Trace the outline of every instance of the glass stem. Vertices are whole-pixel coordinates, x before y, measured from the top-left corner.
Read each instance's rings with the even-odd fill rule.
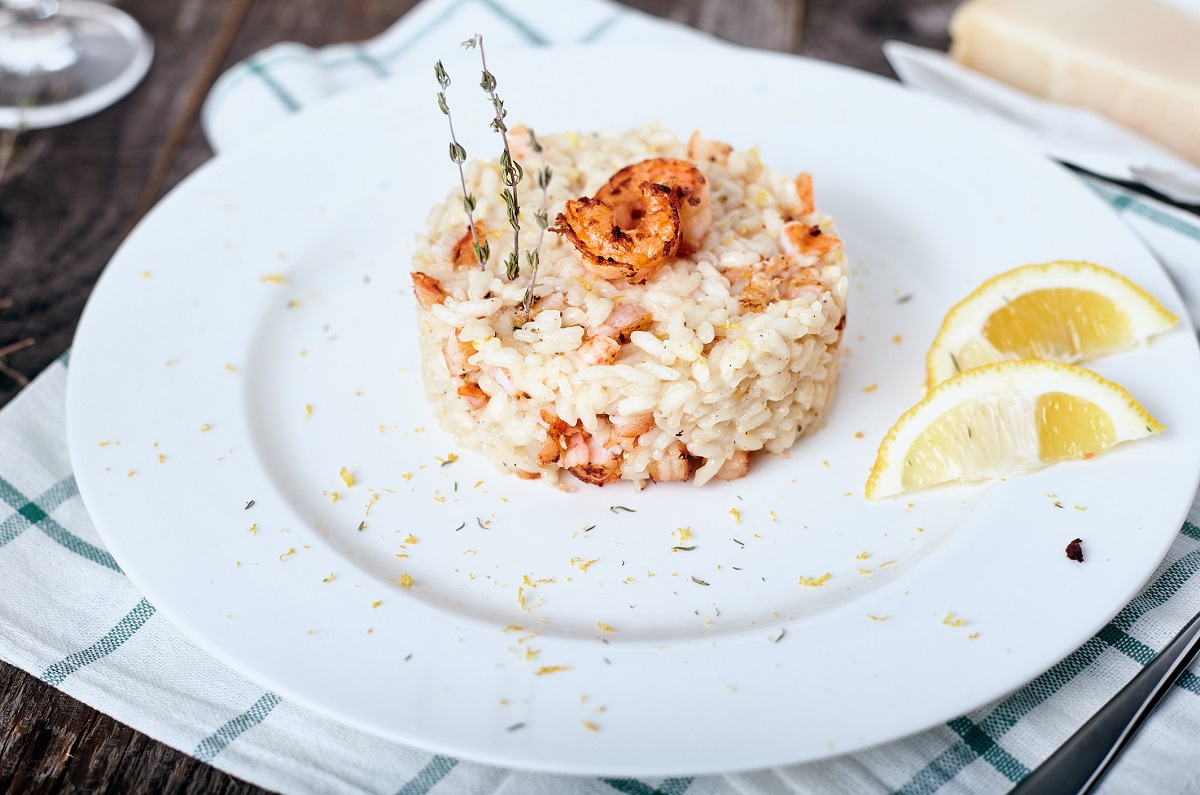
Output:
[[[4,0],[0,5],[8,8],[13,15],[17,24],[28,24],[47,20],[57,15],[59,8],[59,0]]]

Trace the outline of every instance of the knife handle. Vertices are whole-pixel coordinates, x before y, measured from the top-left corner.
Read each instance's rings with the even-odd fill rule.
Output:
[[[1020,782],[1009,795],[1062,795],[1072,793],[1083,795],[1091,791],[1152,710],[1187,667],[1200,648],[1200,615],[1196,615],[1156,657],[1041,765]]]

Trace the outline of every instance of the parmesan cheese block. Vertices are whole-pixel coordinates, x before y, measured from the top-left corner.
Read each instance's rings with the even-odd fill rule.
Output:
[[[1158,0],[968,0],[957,9],[950,22],[951,56],[957,62],[1035,95],[1066,104],[1092,109],[1149,137],[1195,163],[1200,165],[1200,18]]]

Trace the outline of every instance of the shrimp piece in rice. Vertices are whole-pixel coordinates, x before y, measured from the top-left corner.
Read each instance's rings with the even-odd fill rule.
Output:
[[[616,359],[622,345],[628,343],[633,332],[649,328],[653,319],[649,313],[632,304],[619,304],[610,313],[604,322],[590,330],[576,354],[585,365],[612,364]]]
[[[801,214],[806,216],[812,214],[815,210],[812,178],[810,173],[806,172],[802,172],[797,177],[795,182],[801,206]]]
[[[645,283],[678,250],[680,239],[680,217],[677,203],[670,188],[662,185],[646,183],[640,187],[644,209],[636,227],[626,230],[617,223],[614,207],[603,200],[586,197],[567,201],[564,212],[559,214],[554,225],[549,229],[565,236],[583,257],[583,263],[590,272],[603,279],[622,279],[635,284]]]
[[[443,350],[443,357],[449,370],[452,375],[461,376],[478,369],[468,362],[468,358],[476,353],[475,346],[468,342],[463,342],[458,335],[461,329],[454,329]]]
[[[780,234],[780,242],[785,253],[795,255],[808,255],[820,257],[828,252],[841,249],[842,241],[835,235],[825,233],[819,225],[809,225],[796,221],[791,221],[784,225]]]
[[[601,334],[594,334],[585,338],[575,355],[584,366],[594,366],[611,364],[616,360],[622,344],[611,337]]]
[[[419,304],[423,309],[428,310],[434,305],[443,303],[448,296],[438,280],[422,272],[415,271],[410,274],[413,282],[415,295]]]
[[[714,476],[717,479],[728,481],[738,479],[745,476],[749,471],[749,452],[742,450],[735,450],[732,456],[725,462],[721,466]]]
[[[454,266],[458,267],[467,266],[473,266],[479,264],[474,248],[477,240],[482,241],[485,237],[485,231],[481,224],[476,223],[473,230],[469,226],[465,233],[454,245],[451,251],[450,259]]]
[[[621,344],[628,343],[633,332],[647,330],[652,323],[653,318],[649,313],[635,305],[623,303],[616,306],[610,313],[603,323],[592,329],[592,333],[611,337]]]
[[[613,427],[605,444],[608,448],[618,448],[627,452],[637,447],[639,438],[656,427],[653,413],[647,413],[626,417],[619,415],[609,415],[608,418]]]
[[[544,408],[540,411],[541,421],[547,425],[547,439],[538,454],[538,463],[540,467],[545,468],[558,461],[563,451],[563,438],[569,429],[568,425],[552,411]]]
[[[682,443],[676,441],[664,451],[661,458],[651,461],[647,471],[653,482],[687,481],[691,475],[691,461]]]
[[[616,213],[617,224],[626,229],[638,226],[647,210],[644,206],[642,185],[647,182],[668,187],[678,205],[681,233],[679,253],[686,254],[699,250],[713,220],[709,185],[704,175],[694,163],[684,160],[665,158],[652,158],[626,167],[614,174],[604,186],[597,191],[595,198],[612,205]]]
[[[581,481],[600,486],[620,480],[620,460],[611,449],[600,442],[600,438],[580,429],[569,432],[565,453],[562,460],[562,466]]]
[[[698,130],[693,132],[689,139],[687,153],[690,160],[698,162],[703,161],[720,164],[726,164],[732,149],[730,145],[719,141],[702,139]]]
[[[457,393],[464,401],[470,410],[478,410],[483,408],[487,405],[489,398],[487,394],[474,382],[469,382],[457,388]]]

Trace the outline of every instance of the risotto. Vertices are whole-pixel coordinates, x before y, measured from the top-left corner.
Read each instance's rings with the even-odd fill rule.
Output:
[[[562,486],[564,473],[590,484],[731,479],[746,475],[756,452],[783,453],[802,435],[817,429],[835,388],[847,290],[842,247],[830,217],[814,209],[809,174],[789,178],[764,166],[754,150],[740,151],[695,135],[686,143],[659,125],[647,124],[623,133],[546,135],[537,154],[523,131],[509,131],[511,154],[530,176],[549,166],[546,211],[551,230],[543,232],[534,217],[542,205],[542,193],[528,177],[519,186],[521,275],[509,281],[504,261],[513,244],[500,163],[469,162],[466,171],[466,190],[477,198],[474,236],[468,224],[460,191],[433,208],[412,261],[423,375],[429,402],[441,426],[463,447],[482,453],[501,471]],[[525,301],[531,275],[525,253],[539,247],[540,262],[528,312]],[[492,251],[485,268],[477,263],[472,244],[486,242]]]

